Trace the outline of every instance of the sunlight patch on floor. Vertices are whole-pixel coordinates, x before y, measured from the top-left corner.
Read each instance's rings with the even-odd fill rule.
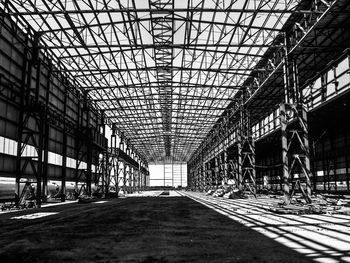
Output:
[[[288,215],[275,214],[264,209],[262,203],[269,201],[265,199],[261,200],[257,199],[231,199],[217,198],[200,193],[192,192],[181,192],[181,194],[190,198],[250,228],[312,259],[316,262],[325,263],[331,263],[350,262],[350,216],[344,215],[330,215],[326,214],[316,215]]]
[[[40,218],[49,216],[58,214],[58,212],[38,212],[38,213],[23,215],[21,216],[11,217],[11,219],[20,219],[31,220]]]

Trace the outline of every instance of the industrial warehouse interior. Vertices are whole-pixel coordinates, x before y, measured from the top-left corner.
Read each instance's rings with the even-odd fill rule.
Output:
[[[294,262],[342,263],[350,260],[350,0],[0,0],[0,262],[118,262],[137,263],[210,262]]]

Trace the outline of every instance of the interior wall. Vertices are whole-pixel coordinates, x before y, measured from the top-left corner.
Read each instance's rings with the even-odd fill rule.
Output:
[[[98,126],[101,119],[100,112],[89,103],[89,111],[83,111],[83,94],[68,81],[66,76],[61,73],[52,63],[52,59],[48,54],[40,52],[39,57],[41,61],[41,67],[33,67],[29,70],[30,66],[26,66],[25,59],[31,60],[34,55],[30,47],[33,46],[33,38],[31,34],[23,32],[10,20],[5,16],[0,21],[0,144],[0,176],[14,177],[16,173],[17,141],[19,137],[19,131],[21,105],[21,90],[24,85],[30,85],[29,101],[35,97],[35,90],[38,89],[38,101],[49,114],[48,118],[49,122],[47,151],[49,156],[48,165],[48,177],[54,179],[60,179],[62,171],[62,156],[64,152],[63,148],[66,147],[67,164],[66,173],[67,179],[75,177],[76,161],[78,154],[76,129],[78,125],[90,127],[95,141],[105,145],[107,141],[98,132]],[[36,153],[33,142],[29,140],[22,156],[32,156]],[[29,129],[38,130],[34,118],[30,115],[28,124]],[[32,171],[28,169],[24,172],[24,176],[29,177],[33,176]],[[63,121],[68,126],[74,128],[64,130]],[[92,164],[97,164],[97,156],[93,156]],[[68,136],[64,147],[64,132]],[[86,157],[82,157],[82,167],[86,161]],[[34,134],[36,141],[38,135]],[[82,152],[87,149],[81,148]]]

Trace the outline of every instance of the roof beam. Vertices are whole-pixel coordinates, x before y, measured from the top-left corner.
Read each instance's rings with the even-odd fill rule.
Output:
[[[25,16],[48,15],[54,15],[77,14],[91,14],[114,13],[148,13],[157,14],[162,15],[160,14],[166,15],[174,13],[238,13],[249,13],[272,14],[322,14],[322,11],[312,10],[271,9],[251,9],[229,8],[225,9],[205,8],[183,8],[161,9],[154,9],[150,10],[149,8],[121,8],[119,9],[104,9],[94,10],[90,9],[80,10],[52,10],[30,11],[11,12],[5,13],[1,13],[0,16]],[[337,13],[343,13],[342,11]]]
[[[193,45],[187,44],[169,44],[165,45],[159,44],[144,44],[142,45],[137,43],[135,44],[86,44],[86,48],[128,48],[135,50],[140,48],[144,49],[151,48],[175,48],[184,49]],[[233,43],[229,43],[225,44],[221,43],[209,44],[204,44],[198,43],[192,46],[197,47],[233,47],[231,48],[238,47],[251,47],[266,48],[273,47],[280,48],[284,46],[281,44],[276,46],[270,43],[262,44],[257,44],[253,43],[249,44]],[[42,46],[38,48],[43,49],[63,49],[67,50],[70,49],[74,49],[85,48],[85,46],[81,45],[57,45],[55,46]],[[122,49],[115,51],[123,51]]]

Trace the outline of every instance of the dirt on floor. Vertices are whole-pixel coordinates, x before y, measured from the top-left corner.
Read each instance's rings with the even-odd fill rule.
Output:
[[[263,235],[244,226],[186,197],[157,198],[153,197],[114,199],[104,203],[72,204],[4,214],[0,214],[1,231],[0,236],[0,256],[1,262],[125,262],[146,263],[187,262],[311,262],[311,260]],[[58,212],[58,214],[30,220],[10,218],[18,216],[37,212]]]

